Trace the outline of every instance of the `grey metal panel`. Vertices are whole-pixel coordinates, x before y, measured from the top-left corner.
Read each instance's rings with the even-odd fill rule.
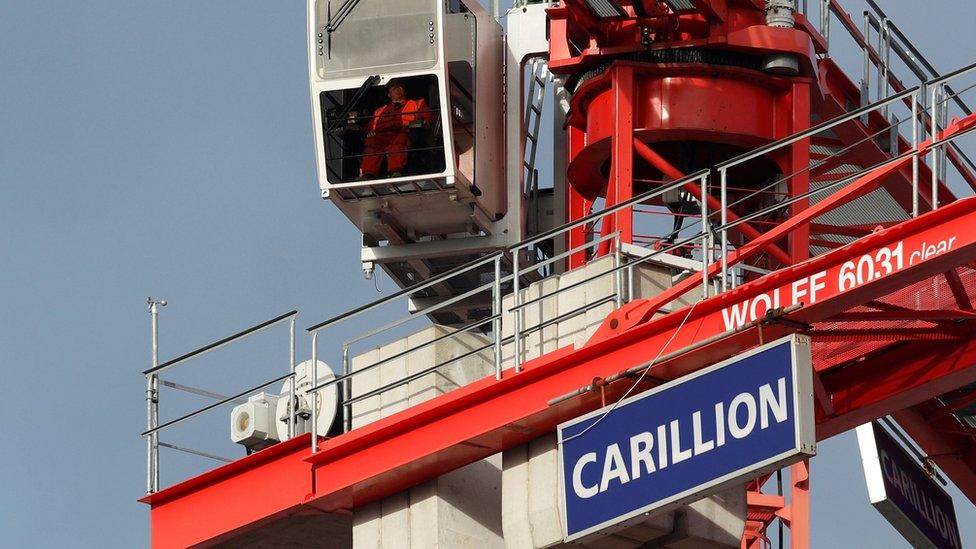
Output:
[[[613,0],[585,0],[588,5],[598,17],[602,19],[619,18],[626,15],[617,3]]]
[[[665,4],[667,4],[673,12],[694,10],[696,9],[693,3],[689,0],[664,0]]]
[[[316,57],[320,77],[334,78],[421,69],[433,67],[437,59],[438,46],[434,37],[429,36],[433,32],[432,23],[436,22],[437,0],[399,0],[393,3],[386,0],[360,0],[330,36],[326,29],[331,14],[335,14],[345,0],[321,0],[316,3],[316,26],[329,54]]]

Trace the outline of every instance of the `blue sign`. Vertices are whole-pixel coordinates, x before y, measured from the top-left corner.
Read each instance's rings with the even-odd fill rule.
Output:
[[[790,336],[558,426],[561,484],[566,542],[653,512],[664,512],[759,475],[815,454],[815,440],[809,339],[802,336]]]
[[[961,541],[952,499],[892,437],[877,422],[858,427],[857,432],[871,502],[913,546],[943,549],[962,549]]]

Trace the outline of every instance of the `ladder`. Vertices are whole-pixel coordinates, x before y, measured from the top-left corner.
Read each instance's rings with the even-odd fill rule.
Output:
[[[523,128],[525,132],[525,138],[523,160],[523,176],[524,192],[527,196],[530,191],[534,177],[535,165],[542,114],[547,87],[552,79],[552,75],[549,71],[547,60],[541,57],[533,59],[530,63],[530,74]]]

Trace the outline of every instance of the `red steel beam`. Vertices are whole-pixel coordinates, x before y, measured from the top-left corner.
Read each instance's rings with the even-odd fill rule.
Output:
[[[942,419],[962,409],[976,404],[976,389],[975,389],[947,404],[940,407],[936,410],[934,415],[928,416],[926,419],[932,422]]]
[[[815,205],[795,215],[778,226],[760,235],[730,254],[727,261],[728,265],[732,266],[765,250],[800,226],[810,222],[824,213],[877,189],[883,179],[900,168],[909,159],[903,159],[867,174]],[[700,284],[695,277],[689,277],[652,298],[635,301],[614,312],[595,335],[594,338],[606,337],[610,333],[607,328],[615,319],[618,326],[631,327],[645,322],[663,307]],[[718,275],[722,266],[717,260],[706,269],[710,277]]]
[[[973,305],[956,269],[952,269],[944,273],[948,284],[956,300],[959,307],[968,311],[973,311]]]
[[[303,460],[310,448],[310,435],[303,435],[273,446],[148,496],[140,500],[151,505],[151,545],[154,549],[185,548],[207,541],[215,543],[236,535],[243,529],[255,527],[283,515],[300,503],[313,491],[313,480],[307,464]]]
[[[814,330],[806,333],[820,342],[843,341],[857,341],[861,342],[878,341],[950,341],[960,339],[960,335],[951,331],[947,332],[944,328],[924,330],[916,328],[883,328],[879,329],[834,329]]]
[[[566,407],[548,407],[548,400],[625,368],[651,361],[673,335],[672,351],[736,326],[733,310],[746,310],[742,323],[766,311],[750,304],[773,304],[778,293],[781,306],[789,306],[808,287],[816,286],[818,295],[792,316],[811,323],[945,271],[948,265],[968,261],[976,252],[976,234],[968,230],[971,214],[976,213],[976,199],[968,199],[856,242],[843,249],[811,260],[789,270],[778,272],[680,311],[670,314],[576,350],[563,349],[526,363],[524,373],[497,381],[486,379],[324,443],[320,452],[309,459],[316,467],[316,485],[326,509],[355,506],[400,490],[419,480],[411,475],[427,478],[552,430],[556,423],[596,406],[598,402],[567,401]],[[952,239],[954,249],[879,277],[856,288],[844,289],[838,286],[840,269],[853,257],[877,256],[880,249],[899,245],[913,254],[925,242],[937,242]],[[668,379],[686,373],[709,360],[661,365],[652,368],[652,376]]]
[[[876,190],[888,176],[896,173],[911,161],[911,157],[906,156],[869,172],[812,206],[794,214],[778,226],[760,235],[728,255],[727,263],[730,267],[766,249],[775,250],[774,243],[825,213]],[[644,323],[666,305],[697,286],[701,282],[695,277],[689,277],[653,298],[635,301],[611,314],[594,336],[594,340],[607,337],[612,333],[611,324],[622,330]],[[952,123],[938,136],[943,139],[966,132],[976,126],[976,114]],[[635,148],[640,155],[657,155],[650,148],[635,139]],[[719,275],[722,265],[717,260],[706,269],[710,277]],[[924,155],[931,147],[931,139],[919,144],[918,151]],[[842,249],[858,245],[863,239]],[[948,264],[946,270],[956,267]],[[647,156],[649,162],[654,157]]]
[[[859,238],[868,234],[874,230],[855,226],[841,226],[818,223],[810,223],[809,227],[812,233],[817,234],[826,234],[850,236],[857,238]]]
[[[827,438],[887,414],[916,405],[976,381],[976,339],[953,344],[947,342],[937,346],[924,342],[913,342],[891,347],[858,364],[822,373],[821,378],[831,398],[835,416],[822,418],[818,423],[818,439]]]
[[[936,403],[927,403],[919,406],[894,412],[893,416],[898,423],[919,445],[934,463],[938,465],[952,480],[964,495],[976,505],[976,453],[970,437],[946,432],[933,427],[926,419],[928,408],[936,407]]]
[[[745,311],[743,320],[765,313],[765,305],[779,299],[783,308],[798,300],[807,304],[791,315],[804,322],[816,322],[976,259],[976,198],[958,201],[939,210],[861,239],[846,247],[786,269],[578,349],[563,348],[526,363],[518,376],[508,369],[500,382],[489,377],[320,444],[317,454],[285,452],[268,462],[248,464],[264,458],[261,452],[208,474],[211,481],[193,481],[167,489],[146,499],[153,507],[153,533],[157,548],[183,546],[208,540],[254,523],[257,517],[281,516],[308,505],[328,512],[352,508],[381,498],[551,431],[557,423],[600,407],[600,396],[588,394],[549,407],[548,401],[620,370],[650,362],[656,357],[721,333],[736,325],[736,311]],[[893,382],[880,385],[861,378],[838,384],[842,377],[823,375],[836,414],[825,419],[824,433],[834,433],[938,393],[946,392],[976,378],[976,370],[967,367],[976,361],[975,348],[973,361],[932,360],[925,369],[915,362],[880,360]],[[653,367],[650,374],[657,378],[673,379],[756,345],[761,337],[753,330],[740,333]],[[907,259],[901,268],[848,289],[840,286],[839,273],[845,263],[901,246]],[[240,505],[210,505],[214,497],[237,498],[262,483],[295,487],[272,498],[250,498],[246,510]],[[953,247],[908,261],[924,244],[951,241]],[[617,398],[628,386],[626,382],[606,385],[608,399]],[[761,334],[768,340],[790,332],[782,326],[769,326]],[[861,364],[839,371],[838,376],[864,371]],[[917,351],[930,357],[933,350],[930,345]],[[904,369],[912,370],[911,376],[897,373]]]
[[[662,156],[640,140],[635,137],[634,142],[634,150],[646,161],[660,171],[667,177],[676,181],[682,179],[687,176],[675,167]],[[786,265],[792,264],[792,258],[784,251],[773,244],[769,244],[769,252]],[[759,239],[762,234],[747,222],[738,226],[737,230],[750,239]],[[683,185],[684,189],[697,199],[702,200],[703,193],[701,187],[692,181]],[[721,202],[709,193],[707,199],[709,211],[721,211]],[[730,209],[727,214],[728,222],[735,222],[741,218]]]
[[[835,0],[830,5],[830,9],[838,18],[842,24],[862,49],[866,48],[875,66],[881,66],[882,62],[879,52],[867,41],[861,29],[853,20],[848,12]],[[954,148],[948,147],[947,152],[950,161],[970,187],[976,190],[976,176],[962,159]],[[900,93],[908,88],[895,76],[893,72],[889,72],[888,79],[894,93]],[[931,126],[930,113],[922,112],[919,116],[924,127]],[[900,144],[904,147],[904,140],[900,138]],[[905,103],[910,107],[911,103]],[[926,201],[930,198],[926,196]]]
[[[898,321],[921,321],[930,322],[964,320],[971,320],[976,319],[976,312],[956,310],[914,310],[909,309],[902,311],[874,311],[852,312],[843,313],[831,318],[831,321],[857,322]]]

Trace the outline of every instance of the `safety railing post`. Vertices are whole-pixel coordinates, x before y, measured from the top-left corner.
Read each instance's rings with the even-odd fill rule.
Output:
[[[708,269],[711,257],[711,229],[709,220],[708,199],[710,194],[709,183],[709,177],[707,173],[701,179],[700,185],[702,190],[701,210],[702,222],[702,282],[703,286],[702,290],[704,299],[709,297],[709,282]]]
[[[830,24],[831,0],[823,0],[822,8],[821,34],[824,38],[825,44],[827,46],[828,54],[829,56],[830,32]]]
[[[521,332],[522,324],[520,286],[520,263],[519,259],[520,253],[520,248],[516,248],[512,250],[513,258],[513,300],[515,309],[513,312],[513,343],[515,372],[520,374],[522,365],[521,348]]]
[[[501,289],[502,271],[501,262],[502,256],[498,256],[494,262],[494,283],[492,291],[492,311],[495,318],[492,323],[493,325],[494,349],[494,367],[496,380],[502,379],[502,313],[502,293]]]
[[[621,239],[619,231],[613,240],[614,250],[614,256],[613,265],[615,270],[614,277],[614,282],[616,298],[616,305],[618,308],[622,306],[624,302],[623,297],[623,276],[621,246]]]
[[[878,54],[879,58],[878,67],[878,100],[882,100],[887,98],[888,84],[888,64],[890,61],[890,46],[889,23],[886,18],[879,22],[879,43]],[[888,119],[889,105],[882,106],[882,115],[886,120]]]
[[[892,45],[891,34],[891,24],[890,20],[886,18],[884,21],[885,39],[884,64],[884,98],[887,98],[890,90],[890,80],[891,70],[890,66]],[[885,117],[889,119],[890,105],[885,105],[884,108]]]
[[[155,466],[157,455],[156,435],[153,433],[146,437],[146,492],[150,494],[155,492],[154,479]],[[147,386],[146,393],[147,415],[147,430],[155,429],[154,420],[153,422],[155,402],[155,374],[149,374],[146,376]]]
[[[635,291],[634,267],[632,261],[627,261],[627,300],[631,301],[635,299]]]
[[[721,231],[721,252],[721,289],[724,293],[728,288],[727,274],[728,268],[728,259],[727,255],[728,245],[728,214],[727,169],[723,168],[719,170],[720,172],[720,195],[721,209],[720,213]]]
[[[948,127],[949,121],[950,101],[950,95],[947,81],[939,84],[941,110],[940,127],[944,130]],[[939,147],[940,163],[940,170],[939,177],[941,181],[947,181],[947,170],[949,163],[947,155],[947,151],[952,143],[945,143]]]
[[[912,148],[913,152],[912,161],[912,217],[918,217],[919,213],[919,170],[920,170],[918,149],[919,143],[919,134],[918,130],[919,120],[919,102],[920,98],[918,92],[911,95],[912,115],[911,129],[912,133]]]
[[[296,326],[296,317],[291,317],[289,324],[289,365],[290,369],[289,394],[289,402],[287,406],[288,420],[288,439],[294,438],[295,430],[295,379],[296,357],[296,338],[295,334]]]
[[[155,493],[159,486],[159,441],[157,432],[152,432],[147,437],[147,493]],[[146,399],[147,407],[147,430],[154,430],[158,425],[159,392],[158,387],[158,374],[152,371],[146,375],[147,383]],[[158,338],[158,307],[167,305],[165,300],[155,301],[151,297],[147,299],[151,322],[151,359],[152,369],[159,367]]]
[[[870,94],[870,88],[871,76],[870,72],[871,62],[870,54],[871,42],[871,34],[870,15],[866,10],[863,14],[863,35],[864,39],[863,54],[863,71],[861,85],[860,107],[866,107],[871,103]],[[864,113],[861,118],[861,123],[867,126],[869,122],[869,113]]]
[[[352,394],[352,390],[351,386],[352,380],[350,375],[351,371],[351,367],[349,359],[349,347],[348,343],[344,343],[342,349],[342,360],[341,371],[343,376],[350,376],[345,377],[341,387],[343,398],[343,418],[344,432],[352,431],[352,406],[351,402]]]
[[[826,20],[828,16],[828,8],[826,0],[821,0],[820,15],[820,31],[822,35],[825,31],[826,25]]]
[[[940,168],[938,146],[930,146],[932,156],[931,169],[932,174],[931,189],[931,209],[935,210],[939,207],[938,192],[938,187]],[[931,98],[931,143],[935,143],[938,139],[939,125],[940,85],[936,84],[932,88],[929,94]]]
[[[317,414],[319,390],[310,390],[309,396],[311,400],[310,406],[311,410],[311,417],[310,415],[311,425],[310,429],[311,435],[311,452],[316,454],[318,449]],[[317,349],[317,340],[318,332],[312,332],[311,367],[311,375],[313,387],[318,384]]]

